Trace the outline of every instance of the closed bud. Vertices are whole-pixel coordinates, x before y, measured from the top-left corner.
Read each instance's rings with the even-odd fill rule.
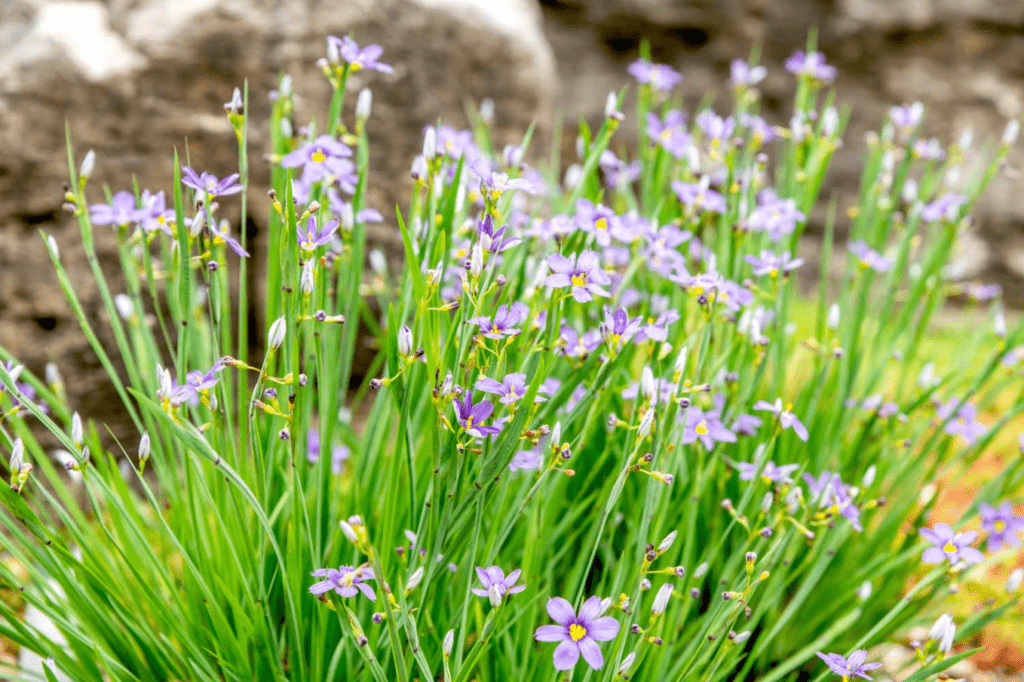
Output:
[[[83,180],[91,176],[95,167],[96,156],[94,150],[90,149],[86,154],[81,164],[79,174],[81,179]]]
[[[745,642],[749,639],[751,635],[751,631],[743,631],[735,634],[730,638],[734,644],[741,644]]]
[[[59,259],[60,255],[59,252],[59,248],[56,241],[52,235],[47,235],[47,243],[52,256],[55,259]]]
[[[834,330],[838,328],[840,320],[840,307],[836,304],[832,304],[830,307],[827,319],[827,324],[828,328]]]
[[[657,552],[660,554],[668,550],[673,544],[677,536],[677,531],[672,531],[664,538],[657,548]]]
[[[294,132],[291,122],[288,118],[282,118],[280,122],[280,128],[282,136],[288,139],[293,138]]]
[[[877,474],[877,470],[876,465],[872,464],[866,471],[862,479],[862,487],[866,488],[870,487],[873,483],[875,479]]]
[[[406,325],[399,330],[397,339],[398,353],[402,356],[408,356],[412,354],[413,350],[413,339],[411,329]]]
[[[338,44],[332,40],[328,40],[327,45],[327,58],[329,63],[333,65],[339,64],[341,60],[340,50]]]
[[[83,427],[81,418],[78,412],[76,412],[72,415],[71,424],[71,431],[72,439],[77,448],[81,448],[84,442]]]
[[[866,601],[872,593],[873,589],[871,582],[866,579],[859,587],[856,592],[857,597],[862,601]]]
[[[278,317],[272,324],[268,333],[268,344],[271,350],[277,350],[283,344],[287,329],[286,321],[284,317]]]
[[[576,188],[580,183],[582,179],[583,171],[582,167],[578,164],[573,163],[568,167],[564,175],[563,184],[565,188],[571,190]]]
[[[657,390],[654,376],[650,366],[644,366],[641,375],[640,388],[641,394],[644,398],[651,399],[655,396]]]
[[[424,567],[420,567],[415,570],[409,578],[406,588],[406,592],[407,594],[415,590],[422,580],[424,575]]]
[[[425,131],[422,152],[422,156],[427,160],[432,159],[437,153],[437,129],[433,126],[428,126]]]
[[[929,632],[928,638],[937,643],[939,652],[948,653],[951,649],[955,636],[955,626],[952,616],[947,613],[943,613],[933,625]]]
[[[56,364],[49,362],[45,366],[45,377],[48,387],[63,386],[63,379]]]
[[[551,437],[550,441],[553,446],[557,448],[561,443],[561,439],[562,427],[560,422],[556,422],[551,432]]]
[[[1002,138],[1002,144],[1006,146],[1013,145],[1017,138],[1020,130],[1020,123],[1016,120],[1010,120],[1007,124],[1004,130]]]
[[[693,576],[696,579],[702,578],[708,571],[710,565],[706,562],[702,562],[694,571]]]
[[[367,88],[363,88],[358,94],[356,104],[356,117],[359,119],[366,119],[370,116],[372,104],[372,91]]]
[[[1016,592],[1024,582],[1024,569],[1017,568],[1009,575],[1005,584],[1005,588],[1007,592],[1012,593]]]
[[[24,445],[22,439],[16,438],[14,442],[9,463],[9,469],[13,477],[16,472],[20,472],[24,464]]]
[[[353,526],[347,521],[343,519],[339,523],[340,528],[344,536],[353,544],[358,544],[359,538]]]
[[[920,387],[925,388],[930,388],[934,382],[935,377],[934,372],[934,363],[927,363],[922,369],[918,377],[917,381]]]
[[[660,616],[666,609],[673,592],[673,587],[670,583],[666,583],[657,591],[652,607],[652,616]]]
[[[761,511],[767,514],[771,509],[774,502],[774,496],[772,492],[767,492],[764,496],[762,500],[761,507]]]
[[[688,356],[688,348],[684,345],[680,350],[676,358],[674,365],[674,371],[681,374],[685,372]]]
[[[442,648],[444,657],[447,658],[451,655],[454,645],[454,629],[447,631],[443,639]]]
[[[473,278],[479,278],[482,273],[484,264],[484,255],[483,245],[481,242],[477,242],[472,249],[470,263],[470,273]]]
[[[304,296],[311,296],[315,287],[315,281],[313,269],[315,261],[311,258],[304,264],[300,280],[300,287]]]
[[[141,463],[148,459],[151,453],[151,440],[148,432],[144,432],[140,440],[138,450],[138,457]]]
[[[994,315],[994,331],[996,336],[1004,339],[1007,334],[1007,325],[1004,313],[1002,308],[997,308]]]
[[[839,117],[838,112],[835,108],[830,106],[824,112],[822,120],[822,129],[825,136],[830,137],[834,136],[838,129],[839,123]]]
[[[649,435],[654,422],[655,413],[654,409],[649,409],[644,415],[638,428],[638,439],[644,439]]]
[[[636,656],[636,652],[630,652],[622,661],[617,669],[617,674],[621,677],[625,678],[627,674],[634,664]]]

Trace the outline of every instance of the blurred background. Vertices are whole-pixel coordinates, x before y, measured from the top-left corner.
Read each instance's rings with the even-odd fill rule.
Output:
[[[1024,0],[0,0],[0,344],[37,374],[51,360],[64,372],[73,409],[116,425],[116,398],[57,286],[39,231],[54,234],[85,311],[99,330],[106,329],[102,303],[80,247],[77,224],[60,209],[67,170],[63,131],[67,121],[79,158],[92,147],[98,158],[90,197],[101,202],[103,187],[170,190],[174,148],[196,168],[222,176],[237,170],[237,148],[223,108],[234,87],[249,82],[253,165],[248,247],[259,267],[267,222],[267,97],[287,72],[300,99],[298,126],[325,115],[330,88],[314,63],[325,54],[325,35],[350,33],[360,44],[380,43],[394,74],[355,74],[349,88],[372,87],[370,204],[386,217],[373,238],[385,250],[395,246],[394,204],[407,202],[410,163],[420,148],[423,126],[439,121],[466,128],[467,108],[492,99],[498,144],[518,142],[532,121],[539,125],[532,158],[550,159],[552,139],[562,141],[554,157],[573,162],[576,120],[600,121],[607,94],[628,83],[626,69],[646,39],[654,60],[670,64],[683,73],[684,106],[691,111],[706,97],[726,114],[729,61],[757,52],[769,75],[761,85],[764,117],[777,125],[789,123],[794,82],[781,63],[814,32],[828,62],[838,67],[837,103],[852,110],[843,152],[836,155],[825,193],[837,197],[840,217],[856,191],[867,131],[878,130],[890,106],[921,100],[927,107],[925,131],[947,144],[970,133],[976,145],[998,139],[1008,119],[1019,119],[1024,109]],[[1024,216],[1014,152],[1010,172],[997,179],[961,241],[954,274],[958,280],[1000,283],[1008,306],[1024,307]],[[1024,668],[1020,630],[993,641],[979,666]],[[118,293],[117,262],[113,234],[98,229],[101,264]],[[627,120],[612,145],[618,156],[630,155],[636,121]],[[811,271],[820,249],[812,231],[805,248]],[[228,199],[220,213],[238,222],[240,210]],[[259,301],[259,269],[248,286]],[[252,321],[261,339],[259,310]]]

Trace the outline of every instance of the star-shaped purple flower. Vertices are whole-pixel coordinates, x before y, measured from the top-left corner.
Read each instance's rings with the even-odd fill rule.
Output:
[[[510,306],[503,304],[498,307],[493,318],[486,316],[477,316],[467,321],[471,324],[476,324],[484,337],[499,340],[505,337],[518,335],[521,331],[516,325],[524,321],[529,312],[529,308],[524,303],[517,301]]]
[[[343,565],[337,569],[329,568],[317,569],[310,574],[314,577],[324,577],[325,579],[312,585],[309,589],[310,593],[317,595],[323,594],[332,590],[344,597],[354,597],[360,592],[370,600],[375,601],[375,594],[373,590],[366,582],[375,578],[372,568],[366,567],[355,567]]]
[[[1012,505],[1008,502],[1004,502],[997,508],[986,503],[980,503],[979,510],[983,527],[988,533],[986,544],[988,551],[993,552],[998,551],[1005,544],[1015,548],[1020,545],[1019,533],[1024,530],[1024,516],[1015,515]]]
[[[493,589],[499,598],[524,591],[525,585],[516,585],[521,573],[520,569],[513,570],[506,576],[501,568],[497,566],[491,566],[486,568],[476,567],[476,571],[482,587],[478,588],[472,588],[472,592],[478,596],[483,597],[490,597]]]
[[[480,391],[501,396],[499,402],[508,405],[514,404],[525,395],[526,391],[525,381],[527,376],[523,373],[512,373],[505,376],[502,382],[486,377],[480,379],[475,383],[474,388]]]
[[[862,240],[856,240],[849,243],[848,247],[849,251],[859,259],[862,266],[881,273],[887,272],[892,266],[892,261],[871,248]]]
[[[808,432],[806,428],[798,418],[791,412],[792,406],[788,404],[784,406],[780,398],[773,403],[768,403],[767,401],[759,400],[754,404],[753,409],[759,411],[767,411],[773,413],[779,421],[780,425],[783,429],[792,429],[799,439],[805,442],[808,440]]]
[[[837,74],[836,67],[826,64],[824,55],[817,51],[806,53],[802,50],[798,50],[784,62],[784,68],[791,73],[808,77],[817,81],[826,82],[833,80]]]
[[[547,612],[556,624],[539,626],[535,632],[535,640],[543,642],[560,642],[554,651],[553,660],[556,670],[570,670],[576,665],[581,654],[590,667],[596,670],[603,668],[604,660],[597,642],[613,640],[617,635],[620,627],[619,621],[611,617],[601,617],[601,601],[597,596],[592,596],[584,602],[577,613],[568,601],[560,597],[551,598],[547,604]]]
[[[393,67],[378,61],[383,52],[383,48],[375,43],[362,48],[349,36],[327,36],[328,43],[336,49],[341,59],[348,64],[353,72],[365,69],[375,70],[382,73],[393,73]]]
[[[134,195],[126,191],[119,191],[113,197],[109,204],[95,204],[90,207],[90,219],[94,225],[107,225],[112,224],[122,227],[138,220],[140,211],[137,207]]]
[[[300,249],[307,252],[315,251],[319,247],[323,246],[329,243],[339,224],[337,220],[326,223],[322,228],[318,228],[316,216],[311,216],[307,219],[305,229],[298,228],[297,233],[297,237]]]
[[[552,254],[548,259],[548,264],[553,273],[546,278],[545,282],[547,286],[554,288],[572,287],[572,297],[578,302],[583,303],[593,300],[593,296],[609,297],[609,292],[604,287],[611,283],[610,277],[600,268],[597,253],[587,250],[577,255],[573,254],[568,257],[558,254]]]
[[[865,663],[867,656],[867,650],[856,650],[847,658],[835,653],[828,653],[816,652],[817,656],[826,663],[833,673],[841,677],[845,680],[855,676],[867,680],[873,679],[865,673],[881,667],[881,663]]]
[[[236,173],[221,179],[210,173],[206,172],[199,174],[189,167],[183,165],[182,170],[183,176],[182,183],[202,194],[209,200],[216,197],[232,195],[242,191],[242,187],[238,182],[240,176]]]
[[[683,81],[683,76],[670,66],[663,64],[655,64],[645,59],[638,59],[630,64],[627,68],[628,73],[633,76],[639,84],[649,84],[657,90],[667,93]]]
[[[934,545],[926,549],[922,555],[922,561],[929,564],[937,564],[947,560],[951,565],[955,565],[962,561],[968,564],[983,562],[984,556],[980,551],[970,546],[978,537],[978,533],[974,531],[968,531],[956,533],[949,524],[940,523],[931,528],[920,528],[919,534]]]
[[[307,142],[284,156],[281,160],[281,166],[287,168],[302,168],[302,176],[306,182],[315,182],[321,180],[328,176],[341,176],[346,175],[352,165],[347,159],[353,153],[349,147],[329,135],[320,135],[314,140]]]
[[[453,399],[459,425],[468,433],[477,438],[484,438],[501,432],[500,427],[483,424],[493,412],[493,404],[489,401],[485,400],[475,404],[473,403],[471,391],[466,389],[461,400],[457,397]]]
[[[760,256],[746,255],[743,259],[752,266],[752,271],[755,276],[766,276],[777,277],[780,273],[785,274],[800,267],[805,261],[801,258],[791,259],[789,250],[779,254],[775,254],[769,251],[762,250]]]

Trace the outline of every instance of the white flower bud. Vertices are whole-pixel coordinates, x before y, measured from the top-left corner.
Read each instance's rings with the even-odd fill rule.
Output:
[[[872,593],[873,589],[871,582],[867,580],[865,580],[856,591],[856,595],[861,601],[865,601],[869,598]]]
[[[658,554],[664,553],[666,551],[672,546],[677,536],[677,531],[674,530],[667,535],[665,537],[659,545],[657,549]]]
[[[947,613],[943,613],[937,620],[929,631],[928,638],[938,643],[938,651],[948,653],[951,649],[955,636],[955,624],[951,615]]]
[[[421,179],[426,180],[429,172],[426,159],[423,155],[418,155],[413,161],[410,172],[411,176],[415,179]]]
[[[56,364],[52,362],[48,362],[45,366],[45,377],[46,381],[49,386],[56,386],[63,385],[63,379]]]
[[[832,304],[829,310],[827,320],[827,325],[829,329],[835,330],[838,328],[840,320],[840,309],[838,304]]]
[[[570,190],[575,189],[580,183],[582,179],[582,166],[574,163],[567,168],[563,181],[565,189]]]
[[[742,644],[748,640],[751,635],[751,631],[745,631],[738,633],[732,638],[732,642],[735,644]]]
[[[966,128],[961,133],[958,139],[957,145],[964,151],[969,150],[973,144],[973,130],[970,128]]]
[[[1005,127],[1002,137],[1002,145],[1009,146],[1015,143],[1020,130],[1020,123],[1016,120],[1010,120]]]
[[[20,472],[24,464],[24,445],[21,438],[17,438],[14,442],[9,463],[9,469],[11,473]]]
[[[909,177],[905,182],[902,191],[902,198],[905,203],[912,204],[917,200],[918,192],[918,185],[915,179]]]
[[[300,279],[300,286],[302,293],[306,296],[311,296],[315,286],[315,281],[313,267],[315,261],[311,258],[305,262]]]
[[[683,346],[680,350],[676,358],[674,365],[674,371],[681,373],[685,372],[688,358],[688,350],[687,346]]]
[[[482,273],[484,264],[483,249],[482,243],[478,242],[473,246],[471,254],[470,265],[470,273],[473,278],[479,278]]]
[[[643,439],[648,436],[652,428],[655,416],[655,411],[650,408],[644,415],[638,428],[638,438]]]
[[[927,363],[922,369],[917,380],[919,386],[923,388],[930,388],[935,380],[934,371],[934,363]]]
[[[362,88],[357,96],[356,109],[356,117],[360,119],[366,119],[371,115],[372,101],[372,91],[368,88]]]
[[[120,317],[124,320],[128,320],[134,315],[134,305],[132,300],[127,294],[117,294],[114,298],[115,307]]]
[[[413,351],[413,338],[411,330],[406,324],[399,330],[397,339],[398,353],[402,356],[410,356]]]
[[[994,315],[994,331],[996,336],[1004,339],[1007,334],[1007,325],[1004,313],[1002,308],[996,308]]]
[[[369,261],[371,269],[374,273],[381,275],[385,274],[387,271],[387,261],[385,255],[380,249],[374,248],[369,253]]]
[[[584,138],[581,136],[577,136],[575,143],[575,150],[578,158],[583,159],[585,158],[585,154],[586,144]]]
[[[422,156],[427,160],[432,159],[437,153],[437,131],[434,126],[430,126],[425,129],[422,151]]]
[[[608,93],[604,113],[605,118],[609,118],[615,115],[617,112],[618,97],[616,92],[613,91]]]
[[[327,45],[327,57],[330,64],[339,64],[341,60],[340,50],[337,43],[332,40],[328,40]]]
[[[557,446],[561,445],[561,438],[562,426],[560,422],[556,422],[551,432],[550,442],[553,446]]]
[[[81,418],[78,412],[76,412],[72,415],[71,424],[71,431],[72,439],[77,448],[81,448],[84,442],[83,427]]]
[[[454,630],[452,629],[445,634],[442,645],[443,654],[446,658],[450,656],[453,650],[454,644]]]
[[[802,487],[794,486],[787,495],[785,501],[790,515],[795,514],[801,506],[803,501],[803,496]]]
[[[406,588],[406,593],[409,593],[416,589],[422,580],[424,575],[424,568],[421,566],[413,572],[408,581]]]
[[[834,136],[839,127],[839,116],[838,112],[835,108],[830,106],[824,112],[822,120],[822,129],[825,136],[830,137]]]
[[[286,118],[282,118],[280,124],[280,128],[282,136],[289,139],[293,137],[294,131],[290,120]]]
[[[75,468],[80,468],[78,465],[78,460],[68,451],[60,449],[53,452],[54,459],[67,471],[70,479],[76,483],[82,480],[82,473]]]
[[[482,120],[488,125],[492,125],[494,120],[495,110],[495,104],[493,99],[489,98],[484,98],[480,103],[479,110],[479,114]]]
[[[85,156],[81,164],[79,174],[82,179],[87,178],[92,175],[95,167],[96,156],[94,150],[90,149]]]
[[[653,616],[660,616],[666,609],[673,592],[673,587],[671,583],[664,583],[656,594],[653,603],[651,612]]]
[[[640,390],[641,396],[648,399],[652,399],[656,394],[657,389],[653,372],[649,366],[644,366],[641,373]]]
[[[636,656],[636,652],[630,652],[622,661],[617,670],[617,674],[621,677],[625,677],[625,674],[628,673],[635,661]]]
[[[339,523],[340,528],[346,538],[353,544],[358,544],[359,540],[358,536],[353,526],[347,520],[341,519]]]
[[[877,469],[876,465],[872,464],[866,471],[862,479],[862,487],[866,488],[870,487],[873,483],[876,477],[877,473]]]
[[[1005,586],[1006,591],[1012,593],[1016,592],[1024,582],[1024,569],[1016,568],[1008,577]]]
[[[59,259],[60,256],[58,244],[52,235],[47,235],[47,241],[48,247],[54,259]]]
[[[703,562],[697,566],[693,573],[694,579],[698,579],[703,577],[707,573],[709,568],[709,564],[707,562]]]
[[[278,317],[272,324],[268,333],[268,344],[271,350],[276,350],[283,344],[287,329],[286,321],[284,317]]]
[[[151,451],[151,440],[148,432],[144,432],[141,437],[138,448],[138,456],[141,461],[149,458]]]
[[[774,494],[771,492],[766,492],[762,500],[761,507],[762,512],[767,514],[771,509],[773,505],[774,501]]]

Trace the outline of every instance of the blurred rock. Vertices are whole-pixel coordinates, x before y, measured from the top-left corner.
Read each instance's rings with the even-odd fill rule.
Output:
[[[729,62],[760,46],[760,60],[770,71],[762,87],[764,116],[777,125],[788,123],[795,81],[781,67],[791,52],[804,47],[810,30],[818,31],[818,44],[830,63],[840,67],[836,84],[839,106],[851,107],[851,122],[844,136],[846,148],[835,157],[823,196],[836,195],[842,208],[854,202],[865,152],[864,133],[879,128],[890,106],[920,100],[928,106],[924,131],[950,143],[967,129],[973,130],[976,144],[998,140],[1008,119],[1024,116],[1024,77],[1019,66],[1024,60],[1024,0],[548,0],[542,0],[547,33],[556,55],[568,121],[581,116],[595,123],[601,117],[607,92],[627,82],[626,66],[637,57],[641,40],[648,40],[654,61],[672,64],[684,74],[684,106],[693,107],[707,94],[721,110],[727,105]],[[965,277],[1001,282],[1009,305],[1024,306],[1024,287],[1018,250],[1002,249],[1003,242],[1024,229],[1024,204],[1020,203],[1019,177],[1009,174],[997,177],[976,210],[976,233],[982,244],[968,236],[960,269]],[[1021,166],[1020,141],[1009,159],[1011,168]],[[629,123],[615,144],[629,147]],[[840,235],[849,225],[844,218],[836,225]],[[811,219],[823,223],[823,215]]]
[[[237,146],[221,105],[248,78],[252,118],[250,251],[260,263],[267,216],[265,146],[269,91],[276,89],[279,73],[291,73],[299,100],[297,116],[301,124],[326,116],[330,90],[314,62],[325,54],[327,34],[350,34],[361,44],[380,43],[394,74],[356,74],[350,81],[351,93],[366,85],[374,89],[368,202],[388,219],[396,202],[406,200],[410,162],[420,148],[422,127],[439,119],[465,127],[465,103],[488,97],[494,99],[498,141],[516,141],[533,119],[548,120],[556,90],[555,62],[542,30],[540,11],[531,0],[310,0],[137,0],[79,1],[6,0],[0,3],[0,343],[37,373],[48,359],[58,362],[67,380],[75,407],[118,403],[60,292],[37,231],[54,234],[85,311],[98,331],[105,330],[101,301],[78,243],[78,227],[60,209],[67,172],[63,130],[67,120],[79,158],[92,147],[98,155],[89,198],[100,202],[104,183],[114,191],[131,187],[134,177],[142,188],[171,191],[173,150],[188,154],[193,166],[222,176],[237,169]],[[97,247],[114,294],[120,290],[112,232],[97,229]],[[393,216],[375,233],[377,241],[394,241]],[[225,200],[222,214],[238,221],[238,200]]]

